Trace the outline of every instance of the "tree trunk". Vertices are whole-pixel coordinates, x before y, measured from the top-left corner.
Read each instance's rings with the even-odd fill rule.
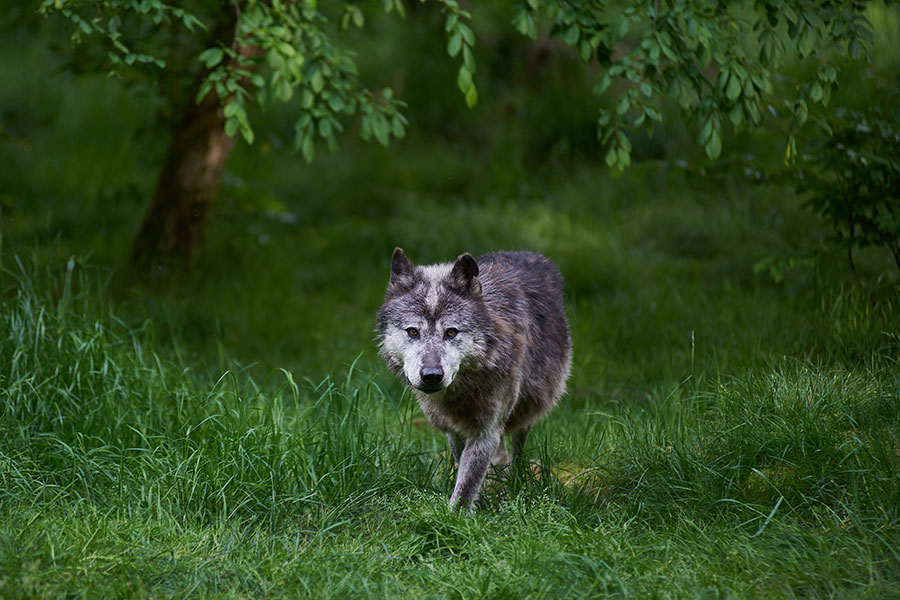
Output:
[[[169,142],[150,206],[144,217],[140,230],[132,245],[132,267],[135,271],[165,276],[177,269],[190,270],[194,265],[197,248],[202,239],[214,199],[227,161],[234,147],[235,139],[226,135],[222,101],[213,88],[199,104],[193,100],[194,96],[182,102],[181,116],[174,120]],[[230,45],[239,43],[233,39],[240,14],[226,2],[222,2],[222,16],[214,28],[209,45],[219,42]],[[259,49],[253,46],[239,46],[238,51],[245,56],[258,55]],[[195,95],[208,72],[203,72],[189,90]]]
[[[219,97],[212,91],[200,104],[189,104],[175,123],[151,203],[133,245],[132,264],[137,269],[166,273],[175,268],[189,269],[193,266],[196,247],[202,238],[212,203],[227,160],[236,141],[225,134],[225,121]]]

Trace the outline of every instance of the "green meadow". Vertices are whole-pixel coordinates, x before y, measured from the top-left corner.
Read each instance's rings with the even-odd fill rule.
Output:
[[[635,140],[635,166],[620,175],[607,169],[594,134],[596,102],[579,64],[558,55],[532,84],[513,60],[491,68],[509,75],[485,85],[477,108],[468,110],[455,88],[454,67],[441,53],[406,53],[429,36],[420,31],[363,59],[364,67],[390,63],[405,75],[410,135],[386,148],[346,135],[340,153],[319,155],[311,166],[287,150],[286,107],[254,115],[261,124],[255,145],[239,144],[231,159],[194,270],[164,280],[134,281],[127,271],[130,246],[152,190],[166,138],[153,89],[65,69],[50,43],[58,34],[44,24],[39,34],[4,31],[0,43],[0,90],[0,598],[898,598],[900,586],[900,281],[890,253],[873,247],[855,253],[861,286],[821,220],[783,172],[783,131],[731,137],[721,160],[710,162],[673,115],[653,138]],[[468,515],[447,510],[455,469],[444,438],[428,426],[410,394],[381,364],[374,339],[374,318],[387,284],[390,253],[399,244],[417,264],[449,260],[466,251],[532,250],[552,258],[563,273],[574,348],[572,377],[559,407],[531,431],[524,462],[488,481],[483,509]],[[849,73],[851,93],[835,102],[865,101],[865,74]],[[763,266],[786,257],[801,258],[776,280]]]

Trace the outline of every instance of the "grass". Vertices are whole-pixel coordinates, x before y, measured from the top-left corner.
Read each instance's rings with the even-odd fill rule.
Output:
[[[283,113],[261,114],[260,144],[239,147],[231,162],[195,272],[163,289],[132,287],[120,275],[164,141],[154,127],[152,93],[97,76],[51,76],[59,61],[25,33],[3,33],[0,78],[19,84],[0,89],[0,162],[13,166],[0,174],[0,597],[83,597],[352,597],[891,598],[900,595],[900,298],[890,258],[869,250],[856,257],[868,289],[858,289],[841,253],[823,250],[813,266],[789,272],[779,284],[753,268],[770,254],[797,255],[822,244],[822,227],[789,185],[705,162],[683,149],[686,132],[669,131],[645,150],[687,160],[645,162],[619,178],[599,168],[580,127],[593,121],[588,94],[571,95],[563,67],[540,74],[546,95],[522,90],[515,73],[484,94],[476,113],[453,114],[444,95],[414,78],[430,72],[427,52],[410,57],[409,99],[428,107],[412,111],[413,134],[387,151],[346,138],[343,151],[306,168],[280,150]],[[371,336],[392,249],[398,243],[420,264],[495,249],[531,249],[552,256],[565,276],[576,358],[568,393],[556,411],[534,429],[526,450],[530,462],[489,483],[486,509],[471,515],[451,514],[446,507],[455,472],[444,440],[426,425],[408,393],[379,363]],[[551,118],[566,98],[576,105],[559,126]],[[740,150],[777,146],[744,139]]]
[[[263,385],[245,373],[228,372],[212,383],[157,354],[152,323],[129,327],[97,301],[103,273],[70,262],[64,270],[29,268],[5,276],[8,299],[2,306],[0,455],[1,589],[4,597],[100,596],[337,597],[571,597],[822,596],[889,597],[900,593],[900,385],[896,343],[853,369],[789,360],[706,386],[681,385],[656,403],[614,404],[597,395],[583,408],[564,407],[536,431],[529,451],[535,468],[521,468],[488,487],[489,508],[473,515],[454,515],[445,508],[453,471],[442,441],[422,426],[411,400],[395,386],[380,388],[368,373],[353,370],[317,383],[296,381],[288,370],[273,371]],[[40,291],[59,285],[55,299]]]

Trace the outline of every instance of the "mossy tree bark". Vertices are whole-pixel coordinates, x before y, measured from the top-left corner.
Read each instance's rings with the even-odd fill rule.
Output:
[[[167,272],[178,267],[189,269],[193,266],[195,251],[203,236],[213,201],[227,160],[233,150],[235,139],[226,135],[224,127],[225,120],[218,97],[212,92],[199,104],[192,105],[185,109],[173,129],[152,200],[133,245],[132,263],[136,269]]]
[[[182,101],[181,115],[174,119],[169,142],[151,202],[132,247],[132,266],[139,274],[167,275],[178,269],[189,270],[193,268],[197,249],[202,241],[213,203],[228,159],[235,145],[235,139],[225,133],[225,117],[220,96],[212,89],[199,104],[194,98],[208,72],[201,72],[191,89],[192,95]],[[209,46],[219,43],[234,45],[239,53],[245,56],[259,55],[259,48],[250,45],[238,46],[235,36],[239,16],[227,2],[223,2],[220,20],[213,29]]]

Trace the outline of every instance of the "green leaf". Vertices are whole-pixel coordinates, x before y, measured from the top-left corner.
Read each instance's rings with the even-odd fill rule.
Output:
[[[815,32],[811,26],[806,26],[800,36],[798,43],[798,49],[800,50],[801,56],[808,56],[812,51],[814,47],[816,39]]]
[[[808,110],[804,101],[800,100],[797,103],[794,109],[794,118],[791,125],[792,129],[798,128],[805,124],[808,119]]]
[[[463,93],[467,93],[472,86],[473,81],[471,72],[467,69],[465,65],[461,65],[459,69],[458,74],[457,83],[459,88]]]
[[[664,30],[663,33],[657,36],[658,44],[660,48],[667,58],[674,61],[678,60],[678,56],[671,47],[672,43],[672,39]]]
[[[649,98],[652,94],[652,86],[647,82],[645,81],[640,84],[640,91],[644,96]]]
[[[465,96],[466,103],[469,108],[473,108],[477,104],[478,96],[476,88],[473,84],[466,93]]]
[[[237,118],[231,117],[226,120],[225,126],[225,130],[226,134],[230,137],[234,136],[238,129],[240,124]]]
[[[389,134],[390,128],[384,116],[380,114],[375,114],[372,120],[372,130],[377,141],[383,146],[387,146],[389,142]]]
[[[254,140],[254,134],[251,127],[247,124],[242,124],[240,129],[242,136],[247,143],[248,144],[252,144]]]
[[[310,80],[313,90],[317,93],[321,92],[324,87],[325,83],[323,75],[321,69],[316,68],[313,73]]]
[[[220,63],[224,57],[224,53],[222,49],[218,47],[213,47],[204,51],[199,55],[198,59],[205,64],[206,67],[210,69],[214,67]]]
[[[821,102],[823,106],[828,106],[830,101],[831,93],[831,85],[823,86],[823,96]]]
[[[577,23],[572,23],[565,31],[562,36],[564,41],[570,46],[574,46],[578,42],[580,35],[580,31]]]
[[[736,74],[732,71],[729,77],[726,89],[726,96],[729,100],[734,101],[740,96],[742,89],[741,82]]]
[[[722,147],[721,140],[718,132],[713,130],[705,146],[705,150],[707,155],[711,160],[716,158],[720,155]]]
[[[454,57],[457,55],[462,47],[462,36],[458,29],[450,37],[447,47],[447,51],[450,57]]]
[[[459,18],[458,14],[452,12],[448,14],[445,25],[445,31],[449,32],[455,29],[457,26]]]
[[[283,102],[287,102],[293,97],[293,88],[288,81],[284,79],[280,79],[276,85],[274,91],[276,98]]]
[[[475,38],[474,34],[469,26],[464,23],[459,23],[458,30],[462,36],[465,40],[467,45],[471,46],[475,46]]]
[[[337,95],[330,95],[327,101],[330,109],[335,113],[347,112],[347,106],[343,99]],[[304,94],[309,94],[310,102],[309,106],[305,106],[304,108],[309,108],[312,104],[312,94],[308,90],[304,90]]]
[[[709,139],[713,131],[713,118],[709,117],[705,122],[700,132],[698,140],[700,144],[705,144]]]
[[[394,137],[398,138],[402,138],[405,134],[405,126],[403,118],[399,115],[395,115],[392,119],[392,125],[391,132]]]
[[[624,132],[620,130],[621,131],[617,131],[617,139],[619,147],[630,153],[632,146],[630,140]]]
[[[823,89],[821,84],[817,81],[812,83],[809,89],[809,97],[815,102],[821,102],[823,95]]]
[[[331,124],[329,120],[322,118],[318,123],[318,131],[320,136],[324,138],[331,137],[332,133],[332,128]]]
[[[295,48],[290,44],[286,42],[278,42],[276,45],[279,52],[283,55],[287,57],[291,57],[295,56],[296,52]]]
[[[680,86],[679,94],[677,98],[680,107],[685,110],[689,110],[693,103],[693,97],[689,83],[682,83]]]
[[[707,44],[700,44],[697,49],[697,58],[699,63],[702,68],[708,67],[712,59],[712,52],[711,47]]]
[[[607,72],[601,78],[593,88],[593,94],[598,95],[602,95],[609,87],[611,83],[611,75]]]
[[[203,80],[195,100],[196,103],[200,103],[206,96],[210,91],[212,87],[213,82],[207,78]]]
[[[788,141],[786,145],[784,157],[784,162],[787,166],[792,163],[794,158],[796,155],[796,141],[793,133],[789,135]]]
[[[835,67],[831,64],[827,64],[823,66],[818,75],[821,80],[827,82],[833,82],[836,80],[837,72]]]
[[[632,130],[636,130],[643,125],[646,119],[646,111],[641,110],[639,115],[634,121],[632,125]]]
[[[616,164],[617,160],[617,152],[614,145],[609,148],[609,149],[605,156],[605,161],[608,166],[612,167]]]
[[[729,117],[733,125],[737,126],[741,124],[744,120],[744,112],[742,107],[740,103],[736,103],[729,112]]]
[[[602,109],[599,111],[598,124],[600,127],[604,127],[608,125],[611,120],[611,114],[608,110]]]
[[[514,13],[512,21],[515,28],[518,32],[532,39],[537,39],[538,35],[537,25],[533,16],[527,10],[520,10]]]
[[[194,15],[185,12],[182,17],[182,21],[187,29],[193,32],[195,27],[197,27],[207,32],[207,27],[198,19]]]
[[[286,67],[286,63],[283,56],[279,53],[275,51],[269,51],[266,55],[267,61],[274,71],[285,71]]]
[[[582,38],[580,42],[578,47],[581,60],[585,63],[589,63],[593,55],[593,47],[589,39]]]
[[[468,70],[472,73],[475,73],[476,69],[475,62],[473,54],[471,50],[468,46],[463,46],[463,63]]]
[[[314,159],[315,151],[314,142],[311,135],[304,135],[301,144],[301,151],[303,156],[307,163],[311,163]]]
[[[749,102],[746,106],[746,110],[749,114],[751,120],[754,125],[760,125],[762,120],[762,116],[759,108],[756,102]]]
[[[306,110],[310,109],[313,106],[315,98],[314,94],[307,88],[304,88],[301,95],[301,107]]]

